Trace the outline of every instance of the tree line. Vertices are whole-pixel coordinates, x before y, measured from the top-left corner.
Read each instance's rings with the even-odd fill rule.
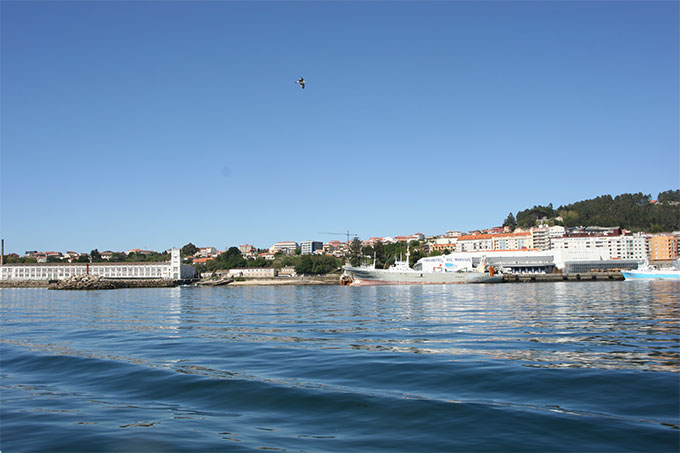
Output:
[[[680,230],[680,190],[669,190],[658,194],[656,203],[652,203],[651,195],[640,193],[631,194],[626,193],[615,196],[604,195],[562,206],[556,209],[550,204],[546,206],[538,206],[518,212],[515,217],[511,212],[502,226],[529,228],[543,222],[553,225],[562,225],[566,227],[587,226],[618,226],[636,232],[644,232],[655,233]]]
[[[292,255],[287,255],[281,252],[276,253],[273,260],[267,260],[261,257],[253,258],[245,258],[237,247],[230,247],[224,252],[219,254],[216,258],[205,263],[194,264],[197,273],[209,272],[213,272],[217,270],[222,270],[238,268],[273,268],[294,267],[297,274],[317,275],[338,272],[341,270],[342,262],[340,259],[330,256],[322,255],[300,255],[299,253]]]

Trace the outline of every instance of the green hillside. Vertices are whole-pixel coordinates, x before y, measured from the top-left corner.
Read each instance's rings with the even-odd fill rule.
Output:
[[[615,196],[604,195],[591,199],[577,202],[554,209],[552,205],[535,207],[518,212],[514,217],[511,212],[506,219],[504,226],[517,226],[527,228],[535,225],[542,220],[550,224],[563,225],[567,227],[582,226],[618,226],[633,231],[642,231],[651,233],[680,230],[680,190],[670,190],[658,194],[656,201],[649,195],[638,193],[634,194],[626,193]]]

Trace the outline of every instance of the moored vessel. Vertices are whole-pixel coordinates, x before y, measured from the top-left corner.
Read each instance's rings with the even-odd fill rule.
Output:
[[[657,269],[656,267],[645,262],[636,270],[628,270],[622,271],[622,274],[626,280],[639,279],[676,279],[680,280],[680,261],[676,260],[673,266],[674,267]]]
[[[411,252],[407,251],[406,260],[396,260],[394,265],[387,269],[376,269],[375,263],[371,266],[345,266],[343,279],[352,286],[377,285],[401,285],[434,284],[490,283],[495,283],[504,281],[502,275],[498,275],[491,266],[486,266],[485,260],[481,261],[477,267],[473,266],[472,258],[462,258],[449,255],[422,258],[414,264],[413,269],[408,265]]]

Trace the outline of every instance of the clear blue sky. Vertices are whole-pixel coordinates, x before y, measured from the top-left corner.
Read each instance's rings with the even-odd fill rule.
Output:
[[[189,243],[220,248],[246,243],[265,248],[277,240],[344,239],[318,233],[351,231],[362,238],[500,226],[507,214],[540,204],[561,205],[605,194],[640,192],[652,194],[680,187],[678,1],[384,2],[158,2],[1,1],[1,232],[8,253],[29,250],[81,251],[144,248],[160,250]],[[293,83],[302,75],[309,82],[304,90]]]

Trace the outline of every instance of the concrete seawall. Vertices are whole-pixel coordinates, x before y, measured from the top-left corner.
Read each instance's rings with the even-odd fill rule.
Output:
[[[541,274],[503,274],[503,282],[514,283],[543,282],[574,281],[607,281],[624,280],[622,273],[618,271],[613,272],[596,272],[574,273],[565,274],[563,273]]]
[[[39,280],[10,280],[0,281],[0,288],[44,288],[64,290],[87,290],[108,289],[131,288],[150,288],[173,287],[183,282],[179,281],[156,279],[116,279],[94,278],[80,278],[85,276],[78,276],[79,278],[55,281]]]
[[[331,275],[309,276],[285,277],[280,277],[268,279],[264,279],[260,278],[256,279],[250,279],[243,281],[234,281],[229,283],[228,286],[274,286],[297,285],[340,285],[340,276],[336,274],[329,274]]]

